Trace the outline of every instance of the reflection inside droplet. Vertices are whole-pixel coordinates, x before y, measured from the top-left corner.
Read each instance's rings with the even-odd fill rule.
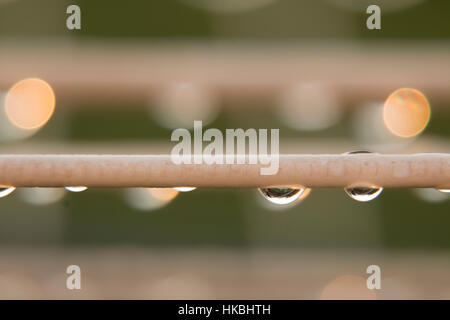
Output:
[[[286,187],[282,188],[260,188],[258,189],[263,196],[272,203],[280,205],[284,205],[292,203],[300,198],[305,191],[305,188],[293,188]]]
[[[4,186],[0,187],[0,198],[5,197],[12,193],[16,188],[14,187],[7,187]]]
[[[345,192],[353,199],[362,202],[367,202],[372,200],[379,196],[383,190],[383,188],[381,187],[369,186],[356,186],[352,187],[344,188]]]
[[[174,189],[181,192],[188,192],[192,191],[196,189],[196,187],[175,187],[172,189]]]
[[[81,192],[87,190],[87,187],[83,186],[69,186],[65,187],[65,189],[71,192]]]
[[[444,193],[450,193],[450,189],[446,189],[438,188],[437,190]]]
[[[344,191],[353,199],[362,202],[367,202],[372,200],[379,196],[384,188],[364,183],[360,184],[355,184],[351,186],[344,188]],[[372,152],[365,150],[357,150],[355,151],[348,152],[344,154],[369,154]]]

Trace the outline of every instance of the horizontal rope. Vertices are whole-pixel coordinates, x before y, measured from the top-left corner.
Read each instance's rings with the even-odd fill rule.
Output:
[[[301,185],[307,187],[344,187],[357,184],[391,187],[432,187],[450,189],[450,154],[440,153],[397,155],[371,154],[335,155],[328,154],[316,155],[279,155],[279,171],[274,175],[261,175],[260,169],[269,166],[260,164],[185,164],[177,165],[172,162],[170,155],[0,155],[0,184],[5,186],[26,187],[51,187],[74,186],[101,187],[175,187],[179,186],[200,187],[257,187]]]

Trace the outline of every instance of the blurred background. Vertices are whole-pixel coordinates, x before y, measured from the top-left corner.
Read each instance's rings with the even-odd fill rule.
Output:
[[[194,120],[202,120],[205,128],[280,128],[281,153],[341,153],[362,149],[385,153],[450,152],[450,2],[434,0],[371,1],[355,0],[227,0],[103,1],[23,0],[0,0],[0,153],[169,153],[174,144],[169,141],[173,127],[191,128]],[[274,205],[253,189],[196,189],[192,191],[168,189],[13,189],[3,186],[0,202],[0,298],[53,299],[103,298],[240,299],[291,299],[352,298],[385,299],[450,298],[450,195],[433,189],[386,189],[372,202],[357,202],[340,189],[311,189],[290,206]],[[82,267],[82,290],[67,291],[65,270],[70,263]],[[382,289],[373,291],[366,289],[366,268],[373,264],[381,266]],[[366,7],[372,3],[381,6],[381,30],[366,29]],[[66,8],[73,3],[81,7],[81,30],[68,30]]]

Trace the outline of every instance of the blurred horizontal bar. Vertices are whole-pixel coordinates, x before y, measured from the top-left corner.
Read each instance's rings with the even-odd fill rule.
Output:
[[[431,187],[450,189],[450,154],[429,154],[392,155],[370,154],[335,155],[328,154],[314,155],[279,155],[279,171],[273,175],[261,175],[261,169],[270,166],[259,164],[174,164],[170,155],[5,155],[0,155],[0,183],[5,186],[26,187],[51,187],[74,186],[99,187],[252,187],[287,186],[324,187],[344,187],[354,185],[364,185],[388,187]]]
[[[382,290],[376,290],[377,299],[450,299],[449,285],[450,267],[449,252],[444,250],[422,250],[402,249],[376,251],[370,248],[332,249],[277,248],[260,250],[260,238],[245,250],[228,250],[221,247],[192,249],[185,247],[154,248],[110,246],[101,248],[85,246],[44,247],[0,246],[0,267],[3,283],[16,290],[0,290],[0,299],[74,299],[73,290],[67,290],[65,283],[67,277],[63,272],[69,263],[75,263],[86,270],[86,285],[75,294],[77,299],[258,299],[319,299],[328,285],[338,279],[343,279],[335,294],[342,299],[361,299],[369,294],[375,295],[374,290],[366,289],[367,276],[365,270],[370,263],[378,263],[386,273],[386,278],[382,278]],[[426,212],[422,212],[424,219],[430,219]]]
[[[411,87],[422,91],[434,100],[450,101],[450,53],[450,45],[446,43],[428,42],[373,42],[369,43],[349,42],[302,42],[297,44],[279,43],[258,43],[222,42],[200,43],[154,43],[150,44],[127,42],[70,42],[43,40],[36,42],[22,42],[2,40],[0,44],[0,90],[6,90],[19,80],[30,77],[39,77],[49,82],[54,88],[58,98],[65,97],[90,101],[145,101],[165,87],[178,82],[194,82],[224,97],[237,98],[248,98],[264,101],[275,96],[293,84],[302,83],[315,83],[333,91],[344,102],[374,99],[383,100],[393,91],[401,87]]]

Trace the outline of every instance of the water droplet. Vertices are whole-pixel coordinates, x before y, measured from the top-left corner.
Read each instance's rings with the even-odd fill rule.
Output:
[[[362,186],[353,186],[355,187],[344,188],[345,192],[353,199],[362,202],[367,202],[372,200],[379,196],[383,190],[383,188],[381,187],[369,186],[370,187]]]
[[[260,193],[269,201],[275,204],[284,205],[292,203],[298,199],[304,192],[306,188],[293,188],[285,187],[283,188],[259,188]]]
[[[174,189],[181,192],[188,192],[192,191],[196,189],[196,187],[175,187],[172,189]]]
[[[67,186],[69,187],[65,187],[65,189],[71,192],[81,192],[86,190],[88,188],[84,186]]]
[[[372,200],[379,196],[384,189],[381,187],[370,185],[362,184],[360,185],[356,184],[351,186],[343,189],[352,199],[362,202],[367,202]],[[356,150],[344,154],[369,154],[373,152],[365,150]]]
[[[0,187],[0,198],[6,197],[7,196],[13,192],[16,188],[14,187],[2,187],[4,186]]]
[[[450,189],[441,189],[443,188],[439,189],[439,187],[437,190],[444,193],[450,193]]]

